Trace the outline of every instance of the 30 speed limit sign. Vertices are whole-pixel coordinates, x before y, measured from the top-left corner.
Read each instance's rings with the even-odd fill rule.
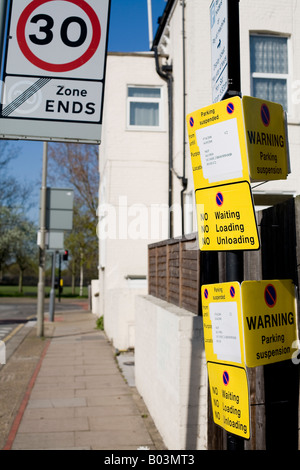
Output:
[[[35,125],[35,129],[42,129],[41,134],[45,134],[44,129],[51,129],[49,137],[54,140],[72,139],[73,135],[75,141],[82,140],[99,141],[99,125],[101,125],[104,87],[110,0],[11,0],[4,72],[4,101],[2,108],[0,123],[0,135],[3,128],[11,128],[9,122],[14,121],[14,126],[18,128],[19,119],[23,122],[39,120],[42,125]],[[24,129],[21,134],[26,138],[34,137],[37,130],[24,135]],[[40,135],[39,138],[47,138],[47,135]],[[30,128],[30,124],[26,123],[25,128]]]

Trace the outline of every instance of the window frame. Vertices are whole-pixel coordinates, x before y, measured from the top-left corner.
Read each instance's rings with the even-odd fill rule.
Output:
[[[276,38],[285,38],[287,42],[287,54],[288,68],[288,72],[284,74],[276,73],[252,72],[250,67],[250,74],[251,78],[250,82],[251,96],[255,97],[254,96],[254,79],[257,78],[271,80],[285,80],[287,89],[287,110],[283,110],[289,115],[291,114],[291,108],[292,110],[291,101],[291,59],[290,44],[291,36],[286,34],[272,33],[267,34],[260,32],[250,32],[249,44],[250,54],[250,65],[252,57],[251,44],[251,37],[255,37]]]
[[[152,85],[136,85],[128,84],[126,88],[127,96],[127,117],[126,115],[127,130],[136,131],[163,131],[163,87],[158,85],[150,86]],[[156,126],[145,125],[139,126],[141,125],[130,124],[130,107],[131,103],[158,103],[158,116],[159,124]],[[160,89],[160,98],[134,97],[129,96],[129,88],[137,88],[144,89],[142,88],[151,89]]]

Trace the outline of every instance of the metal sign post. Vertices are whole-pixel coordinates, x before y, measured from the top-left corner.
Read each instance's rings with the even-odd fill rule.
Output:
[[[55,307],[55,280],[56,260],[56,252],[55,250],[52,254],[52,265],[51,282],[50,299],[49,306],[49,320],[50,322],[54,322]]]
[[[47,171],[48,149],[48,143],[44,141],[43,154],[42,181],[41,194],[41,203],[40,226],[40,234],[39,257],[39,275],[38,288],[37,311],[37,336],[42,337],[44,334],[44,308],[45,286],[45,269],[46,247],[46,207],[47,185]]]
[[[214,102],[227,99],[228,97],[241,96],[240,61],[239,3],[239,0],[214,0],[211,5],[210,9],[211,21],[212,57],[212,89]],[[243,280],[243,251],[226,251],[226,282],[236,281],[241,283]],[[227,433],[227,450],[244,450],[244,439],[231,433]]]
[[[240,63],[240,37],[239,14],[239,0],[228,0],[228,17],[230,18],[229,23],[228,37],[229,49],[228,61],[229,65],[229,88],[224,97],[231,96],[241,96]],[[243,272],[244,263],[243,260],[244,251],[228,251],[226,254],[226,278],[227,282],[234,281],[242,282],[244,277]],[[244,439],[231,433],[227,433],[227,450],[233,450],[237,451],[244,450]]]
[[[239,28],[237,28],[239,21],[239,0],[213,0],[210,7],[211,35],[212,76],[212,86],[213,102],[217,102],[229,97],[239,95],[241,86],[240,79],[240,74],[235,62],[240,56],[240,49]]]

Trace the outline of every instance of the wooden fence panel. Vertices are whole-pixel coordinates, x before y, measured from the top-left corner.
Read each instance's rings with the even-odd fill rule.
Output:
[[[196,314],[199,314],[200,291],[200,253],[198,248],[196,235],[194,234],[188,238],[169,240],[150,245],[148,251],[148,290],[149,294],[191,311]]]
[[[168,268],[167,266],[168,272],[169,288],[168,297],[168,302],[172,303],[178,306],[180,305],[180,245],[179,243],[180,242],[168,245]]]
[[[151,250],[149,247],[148,254],[148,290],[150,295],[157,296],[157,252],[156,248],[152,248]]]
[[[167,287],[168,289],[167,280],[167,249],[166,245],[158,247],[157,252],[157,297],[162,299],[165,300],[167,299]]]

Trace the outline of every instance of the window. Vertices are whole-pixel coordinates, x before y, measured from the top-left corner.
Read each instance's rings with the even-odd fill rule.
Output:
[[[283,107],[285,111],[288,111],[288,75],[289,71],[288,56],[288,41],[287,37],[258,35],[250,35],[250,42],[251,73],[252,81],[252,96],[280,103]]]
[[[138,87],[128,86],[128,127],[138,129],[137,128],[146,129],[160,128],[162,123],[161,122],[161,88],[147,87]]]

